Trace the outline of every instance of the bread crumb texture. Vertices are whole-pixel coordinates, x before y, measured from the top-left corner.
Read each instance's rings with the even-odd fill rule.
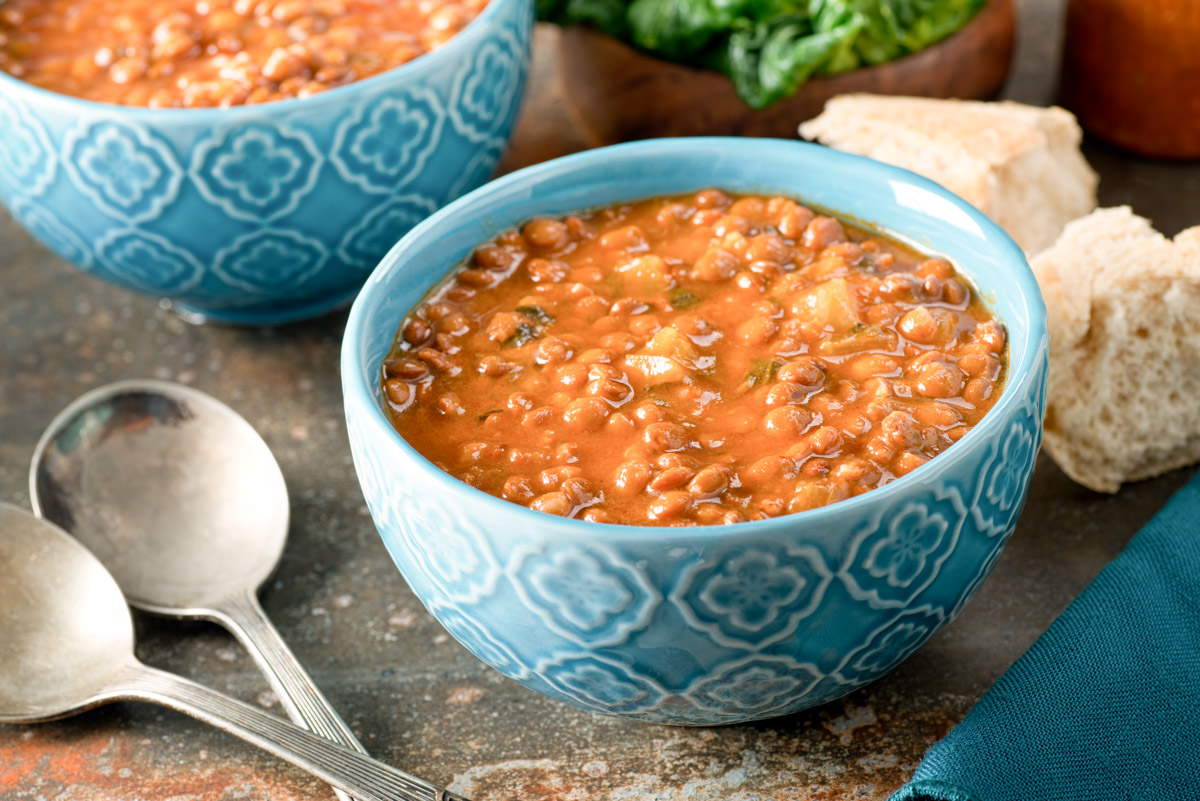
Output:
[[[1200,461],[1200,227],[1190,228],[1170,241],[1127,207],[1101,209],[1068,225],[1056,243],[1031,262],[1048,307],[1050,350],[1049,393],[1044,441],[1047,451],[1072,479],[1099,492],[1116,492],[1122,483],[1148,478]]]
[[[801,135],[835,148],[906,168],[937,182],[979,208],[1009,233],[1028,255],[1050,246],[1068,222],[1092,211],[1096,205],[1097,177],[1080,152],[1081,131],[1073,115],[1061,108],[1042,108],[1010,102],[986,102],[854,94],[830,99],[821,115],[799,126]]]

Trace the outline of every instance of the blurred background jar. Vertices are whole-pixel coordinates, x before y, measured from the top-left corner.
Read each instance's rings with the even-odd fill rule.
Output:
[[[1096,137],[1143,155],[1179,159],[1200,157],[1200,0],[1070,0],[1067,14],[1062,77],[1062,103],[1076,114],[1084,128]]]

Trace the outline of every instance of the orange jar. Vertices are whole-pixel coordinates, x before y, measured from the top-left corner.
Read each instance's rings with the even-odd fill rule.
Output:
[[[1099,138],[1143,155],[1172,158],[1200,158],[1200,3],[1195,0],[1069,0],[1062,77],[1062,102],[1077,115],[1084,128]]]

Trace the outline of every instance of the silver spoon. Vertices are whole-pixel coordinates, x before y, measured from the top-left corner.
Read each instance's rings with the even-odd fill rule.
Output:
[[[88,550],[57,527],[14,506],[0,502],[0,656],[0,723],[31,723],[60,719],[112,701],[144,701],[163,705],[219,727],[290,762],[363,801],[443,801],[457,798],[437,787],[308,732],[281,719],[184,678],[146,666],[135,659],[133,623],[121,591],[105,568]]]
[[[252,654],[291,720],[321,736],[365,754],[364,748],[328,702],[267,618],[257,598],[257,591],[274,571],[284,546],[289,522],[288,496],[283,476],[267,445],[241,416],[212,397],[180,384],[138,379],[107,385],[81,396],[53,420],[36,447],[29,476],[33,512],[61,526],[94,553],[115,578],[130,606],[170,617],[209,619],[227,628]]]

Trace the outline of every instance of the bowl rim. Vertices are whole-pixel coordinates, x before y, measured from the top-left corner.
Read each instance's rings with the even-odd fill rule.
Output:
[[[529,188],[543,180],[598,161],[611,166],[615,161],[656,155],[671,151],[747,147],[748,141],[740,137],[676,137],[644,140],[591,149],[527,167],[494,180],[447,205],[417,225],[392,247],[372,272],[350,309],[340,353],[343,399],[348,422],[356,407],[365,407],[371,434],[383,429],[381,447],[394,448],[447,492],[447,499],[464,492],[486,509],[528,519],[528,528],[546,535],[586,537],[600,535],[610,542],[638,539],[701,545],[729,536],[814,526],[852,516],[875,505],[885,506],[890,498],[937,474],[944,474],[994,436],[1000,437],[1009,417],[1017,412],[1049,356],[1045,306],[1035,277],[1023,251],[1004,230],[969,203],[933,181],[908,170],[861,156],[798,140],[753,138],[756,148],[787,147],[834,164],[839,169],[874,172],[883,180],[900,181],[925,189],[952,203],[980,229],[980,237],[994,252],[993,261],[1015,268],[1017,296],[1029,319],[1024,348],[1015,360],[1010,347],[1007,379],[999,401],[959,442],[912,472],[863,494],[814,509],[728,525],[664,526],[600,523],[545,514],[484,492],[443,471],[406,441],[393,427],[378,404],[357,356],[369,332],[364,328],[369,308],[374,306],[384,278],[405,261],[405,254],[444,221],[491,196],[522,186]],[[430,287],[443,279],[458,263],[439,274]],[[969,511],[973,498],[961,498]]]
[[[227,107],[161,108],[113,103],[74,96],[36,86],[0,69],[0,97],[10,93],[31,95],[37,102],[70,106],[82,105],[92,114],[105,113],[118,116],[139,118],[146,122],[194,122],[210,126],[227,119],[256,118],[292,111],[302,103],[302,109],[318,109],[326,105],[343,103],[353,93],[361,93],[402,76],[418,75],[435,70],[483,35],[485,30],[507,5],[531,0],[489,0],[483,10],[463,29],[441,46],[404,63],[372,76],[321,92],[306,98],[291,97],[264,103],[235,105]]]

